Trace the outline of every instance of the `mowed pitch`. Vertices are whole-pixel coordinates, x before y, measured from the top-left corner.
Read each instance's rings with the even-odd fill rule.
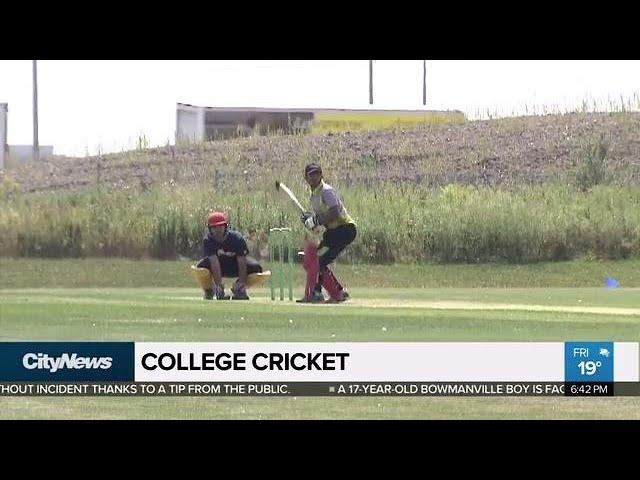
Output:
[[[38,289],[0,289],[0,340],[243,341],[548,341],[589,340],[638,341],[640,337],[640,288],[608,290],[601,288],[458,288],[428,289],[352,288],[353,300],[343,304],[304,305],[291,302],[271,301],[265,288],[254,292],[251,301],[203,301],[195,288],[102,288]],[[577,398],[423,398],[417,397],[319,398],[11,398],[0,398],[0,418],[231,418],[235,419],[428,418],[640,418],[640,398],[585,399]]]

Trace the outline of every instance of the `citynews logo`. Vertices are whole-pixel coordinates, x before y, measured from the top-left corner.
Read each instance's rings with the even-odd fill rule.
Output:
[[[64,369],[99,369],[106,370],[111,368],[113,360],[112,357],[80,357],[75,353],[71,354],[65,353],[57,357],[52,357],[47,354],[39,353],[28,353],[23,356],[22,363],[26,369],[32,370],[36,369],[41,370],[48,370],[52,373]]]

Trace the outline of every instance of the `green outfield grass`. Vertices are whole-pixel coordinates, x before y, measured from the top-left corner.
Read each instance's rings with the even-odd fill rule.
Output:
[[[631,397],[607,398],[559,398],[551,397],[489,398],[483,397],[471,398],[365,397],[337,398],[333,397],[261,398],[220,397],[211,399],[190,397],[178,398],[118,398],[40,397],[0,398],[0,419],[212,419],[227,420],[232,419],[293,420],[316,419],[449,419],[453,420],[474,419],[614,419],[618,420],[640,419],[640,399]]]
[[[252,292],[253,298],[250,302],[204,302],[195,288],[85,289],[42,289],[0,289],[2,324],[0,336],[4,339],[33,340],[208,341],[454,341],[462,340],[533,341],[595,340],[636,341],[640,338],[640,289],[621,289],[614,291],[590,289],[384,289],[353,288],[353,301],[342,305],[300,305],[290,302],[271,302],[265,289]]]
[[[203,301],[188,277],[181,274],[187,262],[140,262],[101,260],[67,261],[1,260],[0,267],[0,340],[233,341],[550,341],[587,340],[636,341],[640,340],[640,289],[632,279],[638,262],[577,262],[508,268],[494,265],[479,272],[476,266],[394,266],[380,267],[339,265],[336,270],[349,279],[353,300],[342,305],[303,305],[287,302],[271,302],[266,288],[254,290],[250,302]],[[317,398],[71,398],[1,397],[0,418],[128,418],[305,419],[496,418],[500,419],[585,418],[640,419],[640,398],[421,398],[415,397]],[[631,286],[610,290],[597,285],[603,272],[617,272]],[[425,288],[416,287],[415,273],[424,272],[434,268],[449,288],[437,287],[436,277],[424,281]],[[489,287],[469,288],[473,278],[495,282]],[[139,274],[145,287],[130,287]],[[170,283],[172,277],[174,285],[149,286],[155,283]],[[401,286],[376,286],[394,281]],[[93,272],[82,277],[80,271]]]
[[[533,288],[560,287],[601,287],[608,276],[616,277],[623,287],[640,287],[640,258],[624,260],[577,260],[561,262],[543,262],[519,265],[503,263],[473,264],[445,264],[423,263],[383,265],[339,263],[334,269],[347,286],[378,288],[470,288],[493,287]],[[179,261],[137,260],[113,258],[66,259],[20,259],[0,258],[0,288],[37,288],[41,287],[64,288],[93,287],[193,287],[194,283],[189,270],[192,261],[187,259]],[[296,284],[301,285],[303,281],[302,268],[296,270]]]

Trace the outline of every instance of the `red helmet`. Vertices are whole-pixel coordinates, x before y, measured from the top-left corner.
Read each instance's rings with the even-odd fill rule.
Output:
[[[211,212],[208,216],[207,223],[209,227],[213,227],[223,225],[227,225],[228,221],[227,217],[225,213],[216,211],[217,212]]]

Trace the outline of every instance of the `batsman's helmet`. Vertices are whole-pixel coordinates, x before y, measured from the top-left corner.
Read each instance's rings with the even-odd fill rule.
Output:
[[[223,225],[227,225],[228,221],[227,217],[225,213],[216,211],[217,212],[211,212],[208,216],[207,223],[209,227],[213,227]]]

